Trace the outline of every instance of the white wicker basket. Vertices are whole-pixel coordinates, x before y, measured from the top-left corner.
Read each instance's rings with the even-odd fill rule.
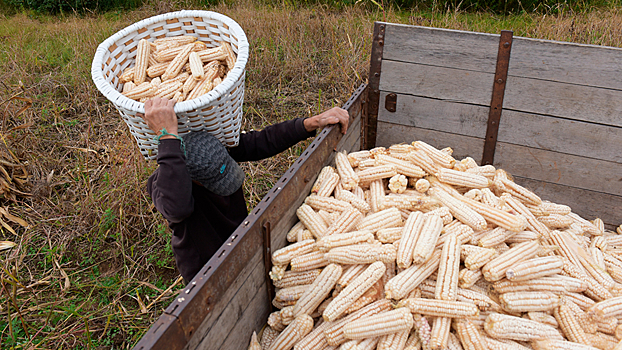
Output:
[[[180,135],[193,131],[206,130],[218,138],[225,146],[232,147],[238,144],[242,118],[242,109],[244,90],[245,69],[249,48],[247,38],[241,27],[229,17],[210,11],[189,11],[185,10],[151,17],[134,24],[118,32],[99,45],[94,57],[91,71],[93,80],[97,87],[117,108],[136,140],[142,154],[148,159],[155,159],[157,152],[157,142],[153,141],[154,133],[136,113],[144,113],[144,103],[132,100],[121,94],[122,86],[118,80],[125,68],[133,66],[139,39],[154,40],[158,38],[183,35],[195,36],[209,47],[217,47],[221,41],[229,42],[237,57],[235,65],[221,84],[208,93],[195,99],[175,104],[175,111],[178,117],[178,129]]]

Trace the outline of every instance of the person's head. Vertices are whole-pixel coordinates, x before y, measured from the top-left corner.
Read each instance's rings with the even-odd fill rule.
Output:
[[[197,182],[204,187],[214,193],[223,196],[227,196],[232,194],[238,190],[242,185],[244,180],[244,173],[235,160],[233,160],[226,149],[216,137],[204,131],[189,133],[183,136],[186,150],[186,166],[193,181]]]

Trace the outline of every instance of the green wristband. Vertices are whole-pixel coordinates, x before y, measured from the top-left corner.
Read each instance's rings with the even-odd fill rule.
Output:
[[[157,142],[159,145],[161,137],[171,135],[169,136],[173,136],[177,139],[181,141],[181,146],[184,153],[184,156],[186,156],[186,151],[185,144],[183,138],[178,135],[169,133],[166,129],[167,128],[164,128],[160,130],[161,134],[153,137],[153,140]]]

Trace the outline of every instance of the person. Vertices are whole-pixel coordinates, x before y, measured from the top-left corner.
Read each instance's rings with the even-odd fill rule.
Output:
[[[158,167],[147,181],[147,190],[157,210],[166,218],[173,233],[171,243],[178,269],[187,284],[193,278],[247,216],[247,209],[242,187],[244,174],[236,162],[256,161],[276,155],[299,142],[315,135],[316,129],[339,123],[343,134],[347,131],[349,119],[348,111],[336,107],[309,118],[299,118],[271,125],[260,131],[241,133],[238,146],[226,149],[217,139],[206,132],[192,132],[180,137],[177,128],[177,118],[174,111],[175,100],[155,98],[145,102],[145,113],[143,117],[149,128],[155,132],[159,141],[157,159]]]

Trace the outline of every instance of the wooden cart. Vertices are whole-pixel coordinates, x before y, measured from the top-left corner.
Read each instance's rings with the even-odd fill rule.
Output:
[[[601,217],[609,228],[622,223],[622,79],[622,49],[514,37],[507,30],[497,35],[375,22],[368,86],[363,84],[343,107],[350,112],[351,126],[344,137],[335,126],[325,129],[275,185],[221,249],[178,296],[140,341],[135,349],[246,349],[252,332],[262,329],[272,308],[273,288],[268,276],[271,267],[270,252],[285,246],[287,230],[297,221],[295,211],[302,203],[322,167],[331,163],[337,150],[353,151],[420,139],[436,147],[452,147],[457,160],[467,156],[509,171],[518,183],[532,189],[544,199],[570,205],[576,213],[588,219]]]

